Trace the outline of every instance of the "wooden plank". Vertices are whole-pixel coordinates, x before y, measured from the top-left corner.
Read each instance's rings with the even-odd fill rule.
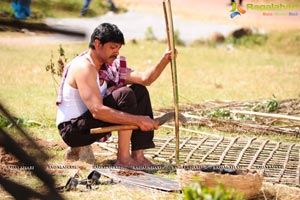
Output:
[[[181,188],[178,182],[176,181],[160,177],[141,171],[125,169],[113,168],[107,168],[109,169],[103,168],[104,169],[100,168],[101,169],[94,169],[96,170],[101,174],[112,179],[115,182],[121,182],[119,183],[134,185],[143,188],[147,188],[160,190],[170,192],[176,191],[180,191],[182,189]]]

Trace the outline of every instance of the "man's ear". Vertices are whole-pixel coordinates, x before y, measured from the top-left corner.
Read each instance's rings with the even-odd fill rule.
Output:
[[[99,39],[95,39],[94,43],[95,49],[99,48],[101,44],[101,41]]]

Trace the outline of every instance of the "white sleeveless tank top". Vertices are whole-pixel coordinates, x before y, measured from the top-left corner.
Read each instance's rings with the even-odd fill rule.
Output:
[[[58,109],[56,121],[56,126],[63,122],[69,121],[74,118],[76,118],[80,116],[85,112],[87,111],[87,107],[86,106],[80,97],[78,89],[76,89],[69,85],[69,84],[66,80],[63,86],[62,102],[58,107]],[[101,93],[104,98],[105,96],[106,90],[107,88],[107,84],[105,80],[102,85],[100,85],[99,76],[97,73],[97,82],[99,90]],[[94,65],[93,61],[92,60],[89,56],[85,57]],[[72,67],[71,65],[70,68]]]

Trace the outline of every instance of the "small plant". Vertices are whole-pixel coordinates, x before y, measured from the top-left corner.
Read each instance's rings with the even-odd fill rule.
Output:
[[[66,62],[67,64],[67,59],[65,55],[65,52],[61,45],[60,45],[58,50],[59,54],[58,61],[57,59],[57,64],[54,63],[53,58],[53,52],[51,52],[50,63],[46,65],[45,69],[50,72],[53,80],[55,84],[54,88],[55,87],[56,89],[59,84],[60,83],[56,80],[56,76],[61,77],[63,73]]]
[[[11,124],[10,123],[6,118],[1,115],[0,116],[0,127],[7,127]]]
[[[266,104],[266,108],[267,112],[273,112],[278,109],[278,103],[276,99],[272,98],[273,99],[267,100]]]
[[[13,118],[14,122],[18,125],[24,127],[30,127],[45,126],[41,123],[33,120],[28,120],[20,118],[14,117]],[[11,122],[6,118],[0,114],[0,127],[2,128],[6,127],[4,128],[9,128],[13,127],[13,123]]]
[[[152,27],[148,27],[145,33],[145,39],[151,41],[157,40],[157,39],[153,31]]]
[[[268,113],[273,112],[277,110],[279,105],[277,100],[276,100],[275,97],[272,98],[261,103],[256,104],[252,109],[253,111],[260,112],[266,112]]]
[[[235,192],[234,191],[233,189],[226,189],[224,185],[220,184],[213,188],[209,188],[202,185],[198,182],[194,182],[196,183],[191,184],[187,187],[183,189],[183,200],[240,200],[245,199],[243,195]]]
[[[210,117],[220,118],[229,119],[230,117],[230,111],[223,109],[215,109],[217,110],[212,110],[206,113],[207,116]]]

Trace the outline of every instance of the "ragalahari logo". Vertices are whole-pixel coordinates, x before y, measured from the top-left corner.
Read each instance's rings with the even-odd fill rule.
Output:
[[[237,5],[234,1],[232,4],[232,8],[230,12],[231,12],[230,17],[233,18],[238,15],[244,14],[246,13],[246,9],[245,11],[240,5]]]

